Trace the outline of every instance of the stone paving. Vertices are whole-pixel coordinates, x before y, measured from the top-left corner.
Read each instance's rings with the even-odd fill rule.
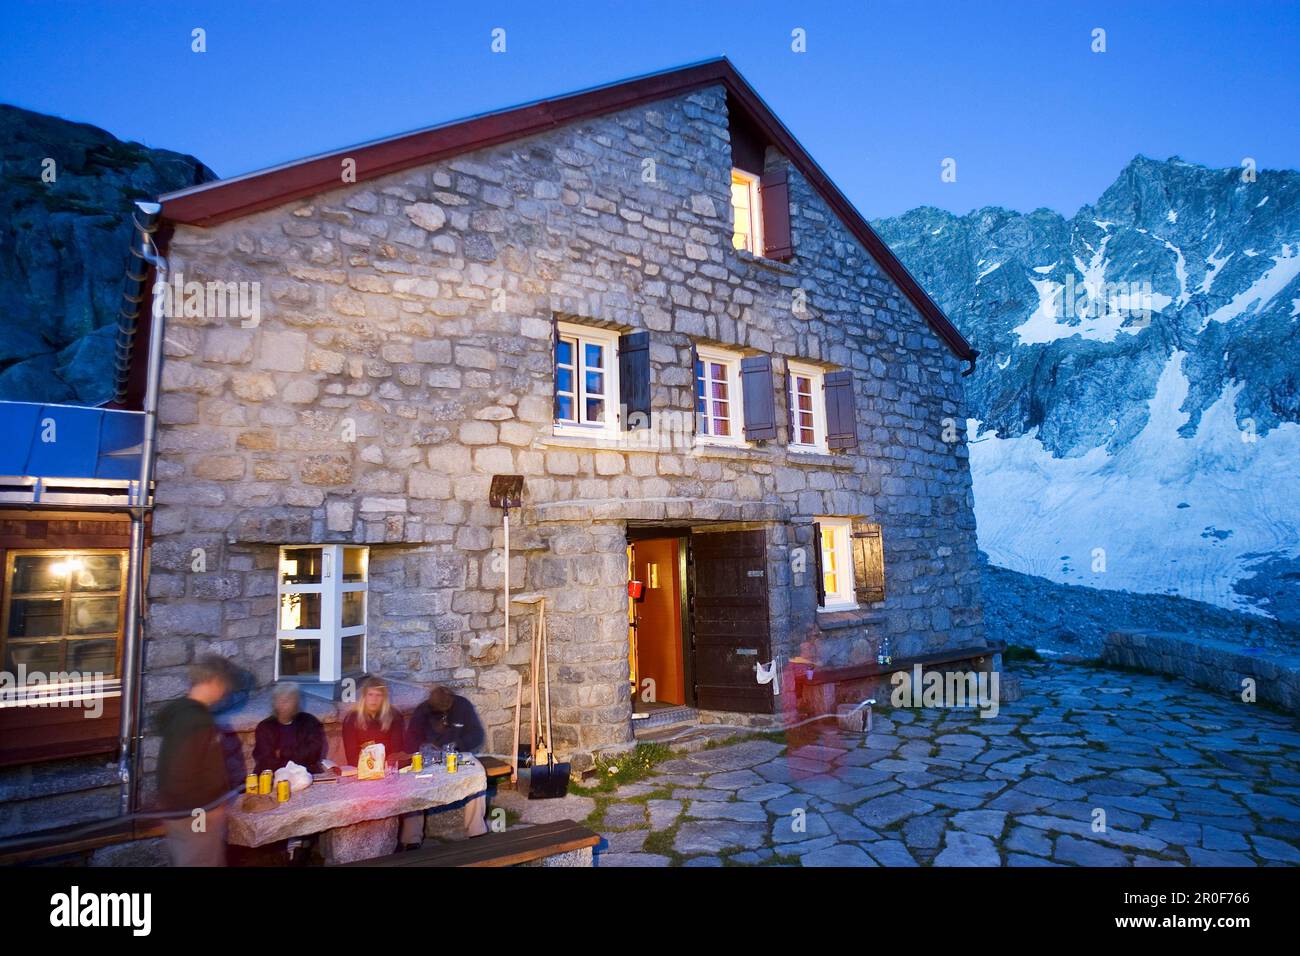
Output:
[[[1025,696],[987,720],[966,709],[877,710],[871,735],[846,734],[827,721],[789,732],[784,740],[754,738],[676,757],[658,765],[653,776],[604,796],[568,798],[568,812],[587,810],[605,839],[597,854],[597,866],[740,865],[867,866],[1244,866],[1300,864],[1300,720],[1160,677],[1060,664],[1019,665]]]

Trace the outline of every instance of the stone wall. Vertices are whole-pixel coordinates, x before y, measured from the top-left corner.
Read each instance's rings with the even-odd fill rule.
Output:
[[[1294,714],[1300,714],[1300,655],[1279,649],[1247,648],[1198,636],[1135,629],[1114,631],[1106,636],[1101,657],[1103,663],[1169,675],[1241,700],[1248,680],[1255,700]]]
[[[347,541],[372,545],[369,666],[392,676],[453,682],[479,706],[497,747],[506,741],[517,673],[528,663],[525,616],[507,654],[498,642],[481,661],[469,659],[469,640],[502,627],[500,512],[486,503],[492,473],[524,474],[527,502],[512,535],[511,584],[547,596],[557,743],[565,753],[629,742],[624,532],[628,522],[757,522],[768,530],[774,648],[787,655],[817,629],[812,583],[791,571],[792,550],[810,547],[813,515],[866,515],[884,526],[888,594],[872,622],[818,637],[822,660],[841,663],[869,656],[882,633],[893,634],[896,655],[982,636],[969,472],[965,444],[943,442],[944,419],[964,420],[961,366],[795,169],[790,171],[794,260],[769,262],[730,248],[730,156],[725,95],[720,87],[565,126],[537,136],[326,193],[211,228],[178,226],[168,248],[173,270],[189,281],[261,282],[261,324],[203,316],[172,317],[166,338],[146,691],[151,706],[182,691],[184,662],[201,649],[225,652],[269,681],[274,650],[275,548],[279,544]],[[552,317],[650,332],[654,414],[693,417],[693,341],[773,354],[780,389],[786,356],[852,369],[858,392],[859,448],[829,456],[788,454],[782,439],[753,449],[641,450],[603,447],[551,435]],[[191,571],[195,548],[206,554],[206,573]],[[769,166],[786,161],[769,149]]]

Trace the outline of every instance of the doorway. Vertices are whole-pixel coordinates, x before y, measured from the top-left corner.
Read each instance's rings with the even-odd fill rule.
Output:
[[[766,531],[759,529],[733,529],[640,527],[628,530],[628,581],[629,673],[634,719],[679,707],[762,714],[774,712],[772,687],[757,683],[756,666],[771,660]]]
[[[685,538],[680,535],[634,539],[628,544],[629,580],[629,662],[634,713],[643,714],[671,707],[694,706],[693,690],[687,680],[688,660],[685,637]]]

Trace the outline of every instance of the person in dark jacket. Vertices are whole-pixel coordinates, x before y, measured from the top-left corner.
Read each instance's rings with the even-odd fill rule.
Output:
[[[384,744],[386,760],[403,762],[407,754],[405,750],[405,723],[401,713],[392,706],[387,685],[381,678],[368,677],[361,683],[357,701],[342,723],[341,733],[347,764],[357,766],[361,751],[368,744],[375,743]]]
[[[266,770],[277,770],[292,761],[314,774],[323,772],[322,762],[329,751],[324,726],[315,716],[302,710],[298,688],[290,683],[279,683],[272,690],[272,714],[256,726],[253,753],[256,774]]]
[[[225,862],[226,817],[224,799],[230,792],[221,736],[210,709],[226,695],[231,685],[229,664],[221,657],[205,656],[190,667],[191,688],[187,696],[166,705],[159,713],[157,723],[162,739],[157,772],[159,808],[174,815],[163,822],[170,854],[175,866],[222,866]]]
[[[485,739],[485,732],[473,705],[466,698],[456,695],[445,686],[435,685],[430,691],[429,698],[415,709],[407,725],[406,750],[412,754],[425,745],[440,749],[452,744],[458,752],[473,752],[482,747]]]
[[[443,748],[450,745],[460,752],[472,752],[482,747],[485,737],[483,726],[472,704],[466,699],[453,693],[446,687],[435,685],[430,691],[429,698],[415,709],[408,723],[406,748],[411,754],[425,747]],[[465,832],[470,837],[484,835],[487,831],[485,817],[487,809],[486,794],[469,797],[463,808]],[[402,816],[399,837],[401,849],[415,849],[423,840],[425,816],[422,811]]]

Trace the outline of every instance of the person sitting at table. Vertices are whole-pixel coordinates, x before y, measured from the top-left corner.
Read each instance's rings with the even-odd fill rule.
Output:
[[[415,709],[407,725],[406,749],[412,754],[427,746],[439,749],[452,745],[458,752],[469,753],[481,748],[486,737],[483,727],[472,703],[441,685],[436,685],[430,689],[429,698]],[[488,832],[485,820],[487,808],[486,793],[468,797],[463,808],[465,832],[471,838]],[[417,848],[423,840],[425,817],[423,811],[403,815],[399,840],[404,851]]]
[[[406,750],[412,754],[424,746],[443,748],[451,744],[460,752],[472,753],[481,747],[485,739],[484,729],[473,705],[465,698],[439,684],[430,689],[429,698],[414,710],[407,724]]]
[[[346,761],[350,766],[357,766],[360,754],[365,746],[376,743],[384,745],[386,761],[404,762],[407,755],[405,748],[405,723],[401,713],[391,705],[387,684],[379,677],[367,677],[361,683],[356,703],[342,721],[341,733]]]
[[[277,770],[292,761],[314,774],[323,772],[322,762],[329,751],[324,726],[315,716],[301,709],[299,690],[293,683],[280,682],[272,688],[272,714],[256,726],[253,756],[256,774],[266,770]]]

